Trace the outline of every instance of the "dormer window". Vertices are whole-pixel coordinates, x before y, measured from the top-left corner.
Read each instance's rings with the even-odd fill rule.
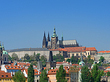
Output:
[[[8,77],[8,75],[5,76]]]
[[[4,77],[4,75],[1,76]]]

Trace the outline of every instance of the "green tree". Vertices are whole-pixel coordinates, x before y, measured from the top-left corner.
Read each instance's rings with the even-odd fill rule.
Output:
[[[98,68],[97,64],[95,64],[92,69],[91,71],[92,77],[92,82],[100,82],[101,77],[104,73],[102,69],[102,71],[100,70],[98,70]]]
[[[66,61],[66,62],[70,62],[72,60],[68,58]]]
[[[91,80],[91,74],[87,66],[83,66],[81,69],[81,82],[90,82]]]
[[[44,68],[46,65],[47,58],[46,57],[42,55],[41,57],[42,65]]]
[[[29,60],[30,58],[31,57],[27,54],[25,54],[24,58],[25,60]]]
[[[33,65],[31,63],[28,69],[28,82],[34,82],[34,72]]]
[[[110,72],[108,70],[107,75],[108,76],[110,76]]]
[[[12,60],[15,61],[13,60],[18,60],[18,58],[17,54],[13,53],[12,56]]]
[[[57,70],[56,76],[57,82],[67,82],[66,77],[65,79],[66,73],[67,72],[63,69],[63,65],[62,64],[59,68],[59,70]]]
[[[54,60],[57,62],[63,62],[64,61],[64,57],[60,54],[56,54],[56,57],[54,54],[53,59]]]
[[[48,82],[48,79],[46,70],[43,70],[41,73],[40,78],[40,82]]]
[[[8,60],[11,61],[12,59],[10,55],[8,55]]]
[[[102,55],[99,60],[101,62],[105,61],[104,60],[104,57]]]
[[[25,78],[23,73],[21,71],[17,71],[19,72],[16,72],[12,79],[15,81],[13,82],[25,82],[26,80],[26,78]]]
[[[40,57],[40,53],[37,53],[35,56],[36,61],[39,61]]]
[[[88,55],[88,61],[90,61],[91,57],[91,55]]]

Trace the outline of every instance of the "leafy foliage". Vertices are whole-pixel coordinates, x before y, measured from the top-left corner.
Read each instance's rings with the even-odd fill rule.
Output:
[[[110,72],[108,70],[107,75],[108,76],[110,76]]]
[[[72,65],[74,63],[75,65],[78,61],[78,57],[76,57],[72,56],[71,59],[67,59],[66,62],[70,62],[71,61]]]
[[[66,73],[67,72],[63,69],[63,65],[62,64],[59,68],[59,70],[57,70],[56,76],[57,82],[67,82],[66,77],[65,79]]]
[[[105,61],[104,60],[104,57],[102,55],[99,60],[101,62]]]
[[[41,73],[40,78],[40,82],[48,82],[48,79],[47,75],[46,70],[43,70]]]
[[[31,63],[28,69],[28,82],[34,82],[34,72],[33,65]]]
[[[11,61],[12,59],[9,54],[8,56],[8,60]]]
[[[46,65],[46,61],[47,61],[46,57],[42,55],[40,60],[42,61],[42,66],[45,67]]]
[[[53,59],[54,60],[57,62],[63,62],[64,61],[64,57],[60,54],[56,54],[56,57],[54,54]]]
[[[13,82],[25,82],[26,80],[26,78],[25,78],[23,73],[21,71],[17,71],[19,72],[16,72],[12,79],[15,81]]]
[[[12,56],[12,60],[15,61],[13,60],[18,60],[18,58],[17,54],[13,53]]]
[[[30,58],[28,54],[25,54],[24,58],[25,60],[29,60]]]
[[[101,77],[104,73],[102,69],[102,71],[100,70],[98,70],[98,68],[97,64],[95,64],[92,69],[91,71],[92,77],[92,82],[100,82]]]
[[[91,80],[91,74],[87,66],[83,66],[81,69],[81,82],[90,82]]]

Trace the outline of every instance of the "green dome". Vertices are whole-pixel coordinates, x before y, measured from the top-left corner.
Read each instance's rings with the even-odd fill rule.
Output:
[[[52,36],[53,37],[58,37],[56,33],[56,32],[54,27],[54,32]]]
[[[80,64],[78,65],[86,64],[82,61],[78,63]]]
[[[3,55],[4,54],[8,55],[7,51],[3,51]]]

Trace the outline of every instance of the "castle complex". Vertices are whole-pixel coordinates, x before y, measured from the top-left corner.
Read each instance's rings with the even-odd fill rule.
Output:
[[[59,40],[57,35],[56,32],[55,27],[54,30],[52,37],[51,35],[51,40],[50,42],[50,37],[48,32],[48,36],[46,40],[45,31],[44,34],[43,41],[42,48],[53,49],[55,49],[67,47],[78,47],[79,45],[76,40],[63,40],[63,39],[63,35],[61,40]]]

